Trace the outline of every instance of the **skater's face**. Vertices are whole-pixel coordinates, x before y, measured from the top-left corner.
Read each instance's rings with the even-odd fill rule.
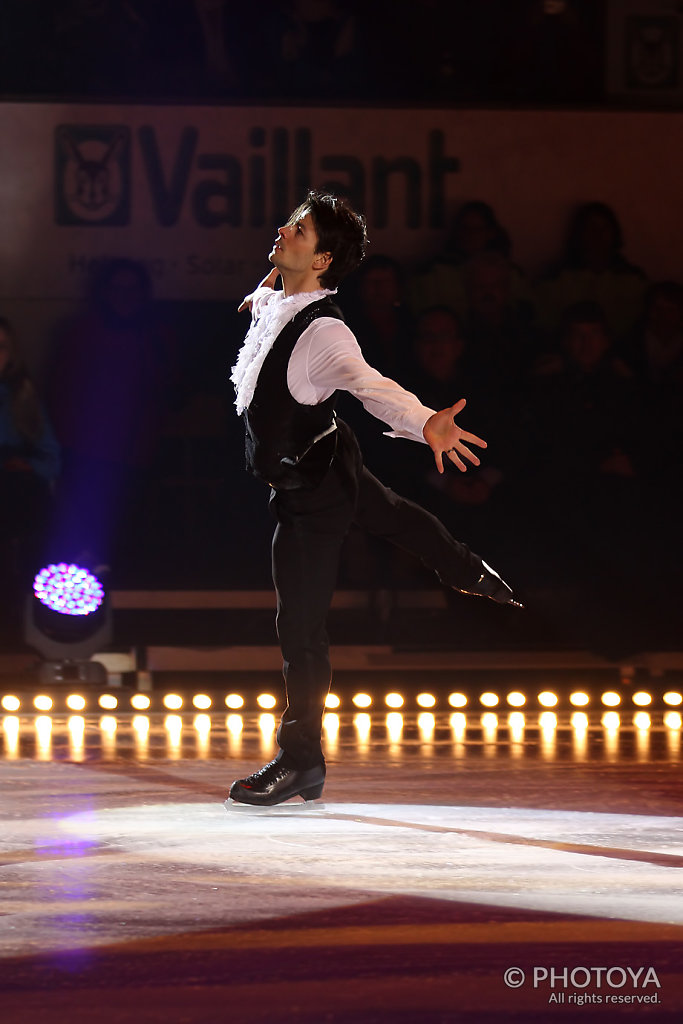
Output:
[[[318,238],[310,212],[303,212],[278,229],[278,235],[269,256],[270,262],[282,272],[288,272],[296,274],[306,274],[312,271],[317,274],[323,273],[330,261],[330,254],[317,252]]]

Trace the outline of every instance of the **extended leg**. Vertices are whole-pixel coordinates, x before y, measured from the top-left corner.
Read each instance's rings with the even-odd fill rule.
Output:
[[[369,532],[387,540],[416,556],[429,568],[433,570],[444,584],[467,593],[490,597],[499,602],[517,604],[513,599],[511,590],[485,562],[465,545],[454,538],[439,519],[416,503],[404,498],[385,486],[364,467],[360,476],[358,501],[354,521]]]

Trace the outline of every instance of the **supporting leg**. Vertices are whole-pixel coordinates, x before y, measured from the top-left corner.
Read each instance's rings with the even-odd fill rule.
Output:
[[[278,731],[278,742],[284,753],[284,762],[303,769],[322,762],[320,739],[322,715],[331,677],[326,621],[337,577],[341,544],[351,522],[354,507],[337,474],[333,469],[322,485],[313,491],[279,492],[273,501],[278,521],[273,540],[272,557],[273,577],[277,595],[277,629],[283,656],[283,665],[287,694],[287,706]]]

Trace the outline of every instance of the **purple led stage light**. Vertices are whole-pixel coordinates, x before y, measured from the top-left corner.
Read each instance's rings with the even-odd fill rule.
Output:
[[[86,569],[74,564],[61,563],[51,564],[44,568],[36,575],[33,586],[35,597],[50,610],[66,615],[77,616],[85,616],[97,611],[104,601],[104,589],[100,581]]]

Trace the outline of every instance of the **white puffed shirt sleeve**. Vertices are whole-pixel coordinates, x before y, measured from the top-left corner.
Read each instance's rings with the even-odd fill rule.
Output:
[[[394,381],[382,375],[365,361],[355,336],[343,322],[338,319],[323,317],[314,321],[302,334],[295,346],[288,364],[287,383],[293,398],[302,405],[315,405],[325,400],[336,390],[345,390],[356,397],[370,414],[393,428],[386,436],[402,437],[425,443],[422,431],[425,423],[435,412],[421,403],[417,397]]]

